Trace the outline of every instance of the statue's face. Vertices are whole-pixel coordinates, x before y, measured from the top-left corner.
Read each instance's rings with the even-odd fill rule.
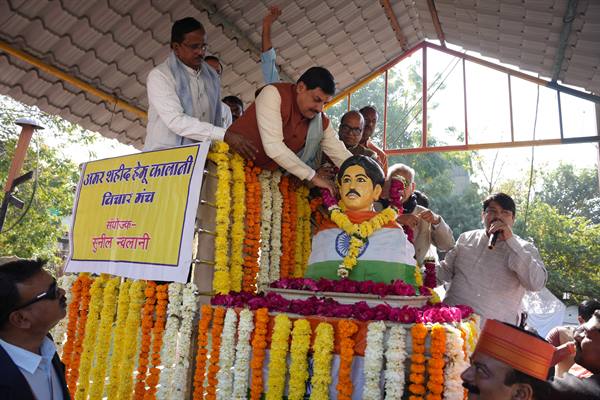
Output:
[[[374,185],[372,181],[365,172],[364,168],[358,165],[354,165],[347,168],[341,178],[340,188],[341,203],[342,201],[347,209],[353,211],[372,211],[374,201],[378,200],[382,189],[380,185]]]

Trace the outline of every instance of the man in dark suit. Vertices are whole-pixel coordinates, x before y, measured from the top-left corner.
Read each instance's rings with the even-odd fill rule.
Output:
[[[65,291],[57,286],[56,280],[43,269],[44,261],[19,259],[15,257],[1,257],[0,262],[0,398],[10,400],[66,400],[70,399],[65,380],[65,369],[56,352],[55,345],[48,335],[51,328],[66,315],[66,304]]]

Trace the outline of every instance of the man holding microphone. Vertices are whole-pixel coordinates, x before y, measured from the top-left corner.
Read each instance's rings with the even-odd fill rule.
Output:
[[[461,234],[454,247],[440,264],[437,275],[438,281],[451,283],[443,302],[450,304],[467,304],[485,319],[494,319],[513,324],[518,324],[521,301],[526,290],[539,291],[544,287],[547,279],[547,272],[535,246],[514,234],[512,230],[515,221],[516,207],[512,198],[504,193],[497,193],[489,196],[483,203],[482,221],[485,228],[471,231]]]

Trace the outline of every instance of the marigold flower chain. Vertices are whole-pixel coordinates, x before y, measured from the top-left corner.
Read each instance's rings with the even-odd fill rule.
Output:
[[[201,306],[201,316],[198,325],[198,332],[197,345],[198,349],[196,357],[196,364],[193,382],[194,389],[193,394],[193,399],[198,400],[204,398],[204,381],[206,370],[206,365],[208,350],[207,348],[208,344],[208,332],[212,316],[212,307],[205,304]]]
[[[213,290],[218,294],[224,294],[229,292],[230,288],[230,278],[228,261],[229,245],[229,233],[231,206],[231,195],[230,191],[231,181],[231,173],[229,169],[228,145],[223,142],[213,142],[212,150],[208,155],[208,159],[216,163],[218,181],[215,196],[215,202],[217,206],[215,221],[216,226],[214,270],[213,281]]]
[[[68,318],[63,318],[52,328],[50,332],[53,338],[57,352],[60,356],[63,352],[63,348],[67,340],[67,328],[69,320]],[[66,293],[66,306],[68,310],[72,300],[71,289],[78,276],[72,274],[60,276],[57,280],[57,286],[63,289]]]
[[[188,367],[192,333],[193,333],[193,321],[197,308],[197,301],[196,297],[197,287],[193,282],[189,282],[184,286],[181,313],[181,323],[178,336],[176,359],[173,382],[171,390],[171,394],[172,398],[183,398],[186,390]]]
[[[117,307],[117,318],[116,325],[114,330],[113,349],[109,363],[110,367],[109,376],[109,380],[106,391],[108,398],[117,398],[119,387],[119,383],[121,363],[125,345],[126,326],[125,325],[129,310],[129,293],[132,282],[131,280],[125,280],[120,286]]]
[[[364,356],[364,373],[365,381],[363,391],[363,398],[370,399],[381,399],[380,380],[380,374],[383,367],[383,344],[386,327],[383,321],[377,322],[373,322],[368,325],[367,340],[367,344]]]
[[[283,398],[287,368],[286,361],[288,350],[288,344],[291,327],[291,322],[289,318],[286,314],[280,314],[275,317],[275,322],[271,342],[269,366],[268,385],[268,390],[266,394],[266,400],[278,400]]]
[[[444,386],[444,359],[446,339],[445,328],[440,324],[434,324],[432,327],[430,352],[432,357],[427,360],[429,381],[427,383],[427,388],[429,392],[426,397],[427,400],[441,400]]]
[[[261,246],[259,268],[257,281],[258,291],[261,292],[269,285],[269,281],[271,264],[270,254],[272,217],[272,204],[271,181],[271,171],[263,170],[259,175],[259,180],[262,194],[261,201],[261,217],[260,240]]]
[[[260,184],[258,181],[258,175],[260,172],[260,168],[254,166],[252,162],[248,161],[245,168],[246,192],[245,198],[246,202],[246,228],[244,242],[244,254],[242,290],[248,292],[256,292],[256,280],[259,268],[258,262],[260,243],[260,213],[261,195]]]
[[[232,214],[231,237],[230,274],[230,290],[238,292],[242,291],[243,267],[243,245],[245,233],[244,232],[244,220],[246,211],[245,198],[245,183],[244,160],[236,153],[231,157],[230,164],[232,172],[233,185],[232,188]]]
[[[288,278],[294,270],[290,270],[292,247],[292,219],[291,210],[292,208],[290,196],[290,178],[287,176],[283,176],[280,181],[280,191],[283,200],[282,207],[281,238],[281,251],[282,253],[280,259],[280,278]]]
[[[351,375],[352,363],[355,343],[352,337],[353,337],[358,330],[358,326],[352,320],[340,320],[338,323],[338,334],[340,349],[340,364],[338,378],[338,383],[336,387],[338,392],[338,399],[343,400],[349,400],[352,398],[353,386]]]
[[[168,292],[169,301],[167,309],[167,318],[165,330],[163,337],[163,343],[161,351],[161,357],[163,361],[164,368],[160,375],[160,387],[157,394],[158,398],[171,398],[173,387],[173,376],[175,368],[175,351],[172,351],[177,348],[177,342],[182,314],[183,284],[174,282],[169,285]]]
[[[253,315],[251,311],[247,309],[242,309],[239,316],[238,335],[237,333],[238,339],[235,355],[234,371],[233,394],[233,399],[247,399],[250,359],[251,351],[250,340],[252,332],[254,328],[253,319]]]
[[[83,343],[83,352],[81,356],[81,362],[79,368],[79,377],[75,394],[75,399],[86,399],[89,386],[89,375],[93,361],[98,328],[100,320],[100,314],[102,309],[103,299],[103,289],[108,277],[105,273],[96,278],[90,290],[90,302],[88,318],[87,318],[85,331],[86,333]]]
[[[272,171],[272,176],[270,185],[272,198],[272,222],[270,258],[271,258],[271,264],[269,278],[270,283],[280,278],[281,246],[282,234],[282,214],[283,198],[279,187],[282,175],[280,170]]]
[[[462,332],[458,329],[450,325],[446,325],[446,351],[445,355],[448,361],[444,369],[444,387],[443,398],[449,400],[462,400],[464,397],[464,390],[460,376],[462,372],[468,368],[469,364],[464,358],[463,347],[464,342],[462,336]]]
[[[210,400],[216,400],[216,391],[218,382],[216,378],[219,368],[219,362],[221,346],[221,337],[223,329],[224,320],[226,309],[218,307],[214,311],[214,316],[211,334],[212,340],[212,347],[210,357],[210,363],[208,369],[207,382],[208,382],[205,399]]]
[[[74,343],[73,354],[71,362],[69,366],[70,370],[69,377],[67,384],[72,398],[74,398],[79,376],[79,368],[81,359],[81,355],[83,351],[83,344],[86,333],[87,320],[88,316],[91,297],[90,291],[93,281],[88,274],[82,274],[81,277],[82,278],[81,282],[82,286],[81,291],[81,308],[80,308],[75,342]]]
[[[250,396],[250,400],[259,400],[261,397],[263,386],[263,366],[266,350],[267,343],[266,342],[267,328],[269,320],[268,308],[260,308],[255,313],[255,326],[254,335],[251,343],[252,345],[251,372],[252,374]]]
[[[120,285],[121,277],[114,277],[106,283],[103,294],[103,305],[100,317],[100,323],[94,351],[96,358],[91,373],[92,384],[89,390],[89,398],[94,399],[101,399],[104,389],[106,372],[108,365],[108,360],[112,330],[117,304],[117,292]]]
[[[325,322],[320,322],[316,329],[316,337],[313,346],[313,357],[314,371],[311,382],[312,389],[310,397],[310,400],[329,400],[329,386],[332,382],[331,371],[332,353],[334,346],[334,330],[332,325]]]
[[[217,386],[217,399],[224,400],[231,398],[233,391],[233,374],[232,369],[234,364],[236,343],[235,343],[237,327],[237,315],[234,309],[229,308],[227,311],[225,316],[224,325],[221,337],[221,346],[219,362],[219,370],[217,374],[218,385]]]
[[[290,346],[291,360],[290,371],[294,372],[290,374],[288,396],[288,400],[303,400],[306,387],[306,382],[309,376],[308,371],[308,364],[307,355],[309,348],[312,331],[309,321],[303,319],[299,319],[294,322],[293,326],[291,348]]]
[[[296,191],[296,214],[298,219],[296,227],[296,237],[294,261],[295,261],[294,276],[298,278],[303,276],[308,262],[308,256],[306,255],[306,251],[310,252],[310,206],[307,199],[309,191],[307,187],[301,184]]]
[[[156,297],[155,318],[154,325],[152,329],[152,348],[151,363],[152,365],[146,378],[146,384],[149,388],[145,391],[144,400],[152,400],[156,399],[157,387],[160,377],[161,370],[158,368],[162,363],[160,354],[163,342],[163,337],[166,322],[168,301],[168,284],[156,285]]]
[[[156,283],[152,281],[148,281],[145,291],[145,302],[142,309],[142,318],[141,327],[142,333],[140,351],[138,357],[138,367],[137,371],[136,382],[134,389],[134,400],[143,399],[146,391],[146,374],[148,371],[150,347],[151,345],[151,336],[154,320],[154,309],[156,302]]]
[[[409,378],[410,382],[409,389],[410,395],[408,400],[423,400],[425,393],[425,364],[425,341],[428,331],[426,326],[421,323],[417,323],[411,328],[411,332],[413,353],[411,357],[410,374]]]
[[[65,365],[65,377],[67,384],[70,380],[69,378],[70,374],[70,366],[72,361],[74,345],[76,340],[78,319],[79,317],[79,310],[81,302],[83,283],[82,284],[83,279],[87,278],[87,274],[80,274],[71,287],[72,299],[68,307],[67,341],[64,346],[61,358]]]
[[[406,348],[405,331],[403,327],[399,325],[395,325],[390,328],[390,334],[387,343],[387,347],[385,355],[386,360],[385,381],[385,387],[386,399],[393,400],[401,400],[404,394],[405,378],[405,372],[404,363],[407,356]]]

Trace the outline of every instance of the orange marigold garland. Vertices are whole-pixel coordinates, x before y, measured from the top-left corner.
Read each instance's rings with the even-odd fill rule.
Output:
[[[145,294],[145,302],[142,311],[142,319],[141,323],[142,327],[142,332],[140,350],[138,360],[138,364],[135,388],[134,389],[134,399],[139,400],[143,400],[146,392],[146,375],[148,371],[150,346],[151,346],[151,335],[154,322],[154,309],[156,302],[156,283],[153,281],[148,281],[144,294]]]
[[[251,373],[252,379],[251,378],[250,399],[253,400],[257,400],[261,399],[263,387],[263,365],[265,357],[267,343],[266,342],[267,328],[269,320],[268,308],[261,308],[256,311],[255,318],[255,327],[251,344],[252,344]]]
[[[295,270],[296,228],[297,221],[296,198],[296,183],[290,176],[286,176],[281,179],[280,188],[283,199],[281,235],[282,241],[280,264],[280,277],[284,278],[293,277]]]
[[[351,376],[355,342],[353,337],[358,330],[358,325],[350,320],[340,320],[337,327],[338,329],[338,337],[340,349],[340,363],[337,388],[338,394],[338,399],[343,400],[349,400],[352,398],[353,386]]]
[[[254,166],[252,162],[248,161],[245,167],[246,195],[245,194],[246,210],[246,229],[244,241],[244,258],[243,267],[242,290],[248,292],[256,292],[256,279],[259,268],[258,263],[260,231],[260,222],[261,212],[260,208],[261,202],[261,197],[260,184],[258,180],[258,175],[261,170],[259,167]]]
[[[155,399],[161,370],[157,367],[161,365],[161,359],[160,354],[162,346],[166,320],[167,316],[168,296],[168,284],[164,284],[156,286],[156,297],[155,318],[154,325],[152,329],[152,348],[151,363],[152,365],[146,378],[146,384],[149,388],[145,391],[144,400],[153,400]]]
[[[87,278],[87,274],[81,274],[73,284],[71,290],[72,299],[69,305],[68,310],[67,340],[63,348],[63,352],[61,358],[65,365],[65,376],[66,382],[69,382],[70,370],[70,366],[72,362],[73,353],[77,332],[77,325],[79,317],[79,309],[81,304],[81,300],[83,285],[83,280]]]
[[[437,323],[432,326],[430,354],[431,352],[431,358],[427,359],[428,369],[428,374],[429,378],[427,384],[429,392],[426,397],[426,400],[442,400],[442,396],[444,385],[444,367],[445,365],[444,356],[446,348],[446,336],[445,329],[441,324]]]
[[[85,336],[85,330],[91,297],[90,290],[93,282],[88,274],[81,274],[81,302],[76,334],[76,339],[74,343],[73,354],[69,367],[70,371],[67,383],[71,398],[75,398],[75,393],[79,376],[79,369],[81,357],[83,350],[83,343]]]
[[[206,391],[207,393],[205,397],[208,400],[216,400],[216,394],[217,382],[216,376],[219,370],[219,361],[221,340],[221,336],[223,328],[225,313],[225,308],[217,307],[214,312],[214,317],[212,330],[211,334],[212,338],[212,347],[210,357],[210,363],[208,369],[208,374],[207,378],[208,384]]]
[[[410,375],[409,378],[410,382],[409,389],[410,393],[409,400],[423,400],[425,393],[425,342],[428,330],[424,324],[418,323],[411,328],[412,346],[413,353],[411,357]]]
[[[206,365],[208,350],[208,333],[212,315],[212,309],[210,305],[205,304],[201,306],[201,317],[198,326],[198,337],[197,341],[198,345],[198,349],[196,359],[196,364],[193,382],[194,387],[193,398],[195,400],[204,398],[204,383],[206,372]]]

